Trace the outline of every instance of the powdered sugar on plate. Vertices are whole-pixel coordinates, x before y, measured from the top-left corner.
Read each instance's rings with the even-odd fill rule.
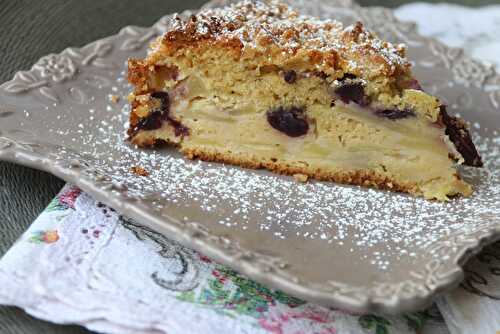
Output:
[[[463,176],[475,185],[475,192],[472,197],[455,199],[448,203],[434,202],[402,194],[323,182],[298,183],[292,177],[280,176],[263,171],[249,170],[222,164],[187,160],[171,149],[148,150],[135,148],[125,141],[125,132],[129,110],[125,98],[120,98],[118,103],[110,103],[105,110],[110,117],[92,121],[94,109],[88,109],[89,123],[78,127],[79,140],[83,141],[90,150],[80,153],[103,174],[109,176],[113,181],[126,187],[131,195],[151,200],[151,204],[158,210],[166,210],[170,213],[185,212],[180,219],[187,221],[203,218],[218,224],[225,234],[235,230],[266,233],[271,234],[274,240],[315,240],[349,252],[357,251],[366,260],[383,270],[391,267],[388,258],[399,259],[415,257],[449,235],[473,233],[487,219],[500,223],[500,207],[498,203],[500,196],[500,137],[484,138],[476,136],[475,140],[486,164],[483,169],[465,167],[462,171]],[[108,94],[126,93],[131,89],[122,78]],[[130,168],[139,168],[143,173],[133,173]],[[100,131],[88,130],[89,126],[97,126]],[[103,150],[103,145],[110,149]]]

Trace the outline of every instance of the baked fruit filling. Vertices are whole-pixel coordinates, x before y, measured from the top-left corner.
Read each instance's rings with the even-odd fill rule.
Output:
[[[281,173],[306,175],[312,178],[407,192],[431,199],[445,200],[456,195],[471,195],[472,187],[460,178],[455,167],[458,162],[480,167],[482,163],[463,121],[447,114],[445,106],[436,98],[424,92],[412,75],[404,47],[379,40],[359,23],[345,28],[336,21],[324,21],[300,15],[285,5],[274,2],[265,3],[245,1],[230,7],[207,10],[184,20],[177,17],[170,30],[153,44],[151,52],[144,60],[129,60],[129,81],[136,87],[130,97],[132,109],[130,117],[129,139],[134,144],[144,147],[167,143],[175,146],[189,158],[224,162],[251,168],[264,168]]]

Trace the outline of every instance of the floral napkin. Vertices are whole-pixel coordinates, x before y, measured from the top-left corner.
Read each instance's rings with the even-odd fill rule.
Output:
[[[76,323],[96,331],[108,333],[216,333],[220,334],[255,333],[293,334],[312,333],[323,334],[346,333],[419,333],[426,325],[442,330],[434,333],[446,333],[442,319],[436,309],[394,317],[375,315],[359,315],[318,306],[267,288],[238,274],[229,268],[216,263],[202,254],[183,247],[161,235],[118,214],[112,209],[96,201],[76,187],[67,185],[0,262],[0,303],[21,307],[33,316],[57,323]]]
[[[322,334],[345,333],[429,333],[433,334],[458,333],[494,333],[500,330],[500,243],[490,247],[467,266],[467,278],[459,289],[437,301],[439,312],[436,307],[420,312],[391,317],[373,314],[359,315],[314,305],[262,286],[215,262],[201,254],[183,247],[161,235],[117,213],[111,208],[97,202],[74,186],[67,185],[19,240],[0,261],[0,304],[16,305],[36,317],[57,323],[76,323],[95,331],[107,333],[227,333]],[[467,51],[475,56],[495,63],[500,45],[500,37],[495,33],[500,27],[500,6],[479,10],[469,10],[458,6],[414,4],[395,10],[400,19],[419,20],[421,33],[438,38],[455,46],[468,46]]]

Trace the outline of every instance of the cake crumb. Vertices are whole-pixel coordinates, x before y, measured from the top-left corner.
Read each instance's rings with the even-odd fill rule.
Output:
[[[111,96],[110,94],[110,101],[114,103],[118,103],[120,99],[121,98],[117,95],[112,94]]]
[[[308,175],[297,173],[298,174],[294,174],[293,177],[296,181],[303,183],[307,182],[308,178]]]
[[[137,166],[134,166],[130,168],[130,171],[135,174],[139,176],[149,176],[150,174],[147,170],[141,167]]]

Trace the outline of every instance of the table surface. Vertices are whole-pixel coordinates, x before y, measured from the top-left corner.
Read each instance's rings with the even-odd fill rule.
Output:
[[[0,7],[0,42],[0,83],[11,79],[16,71],[29,69],[40,57],[53,52],[57,53],[69,46],[81,46],[100,38],[117,33],[122,26],[131,25],[147,26],[153,24],[162,15],[186,9],[199,7],[206,0],[188,0],[178,1],[156,0],[139,1],[107,0],[96,1],[90,0],[69,0],[62,2],[58,0],[32,1],[21,0],[17,1],[2,1]],[[63,181],[47,173],[0,161],[0,258],[40,213],[64,184]],[[33,333],[91,333],[81,327],[55,325],[32,318],[19,309],[11,307],[0,307],[0,333],[18,334]],[[359,0],[360,4],[370,6],[374,5],[395,6],[410,2],[406,0]],[[456,0],[451,2],[475,6],[497,3],[498,0]]]

